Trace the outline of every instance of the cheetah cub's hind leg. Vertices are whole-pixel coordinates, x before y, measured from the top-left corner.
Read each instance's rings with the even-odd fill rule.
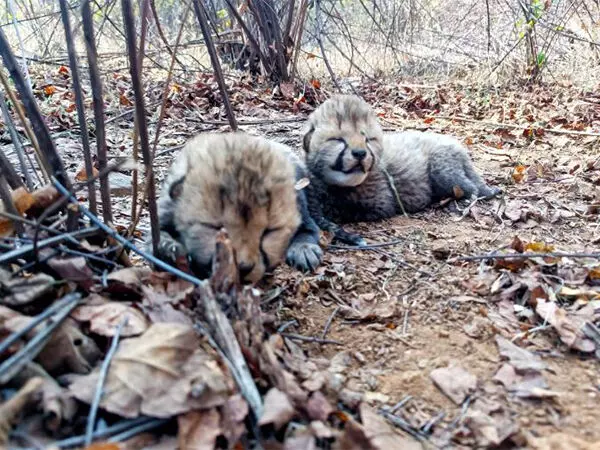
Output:
[[[466,150],[458,143],[447,143],[432,149],[429,160],[429,174],[433,193],[433,197],[439,200],[450,197],[455,197],[456,193],[454,188],[458,188],[462,191],[463,195],[459,201],[468,203],[475,198],[481,197],[485,199],[489,199],[501,193],[502,189],[488,186],[482,178],[476,171]]]

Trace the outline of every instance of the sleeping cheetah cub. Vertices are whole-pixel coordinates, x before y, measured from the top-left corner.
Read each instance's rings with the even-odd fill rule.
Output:
[[[333,222],[342,223],[377,220],[393,216],[404,211],[408,213],[420,211],[435,201],[455,196],[455,192],[463,192],[466,198],[474,196],[490,198],[500,193],[500,189],[488,186],[476,172],[465,148],[454,138],[436,133],[412,131],[384,133],[372,108],[360,97],[349,95],[338,95],[329,99],[313,112],[308,120],[303,140],[310,180],[307,193],[311,215],[322,229],[334,232],[338,240],[353,244],[365,243],[358,236],[347,233]]]
[[[220,134],[208,133],[198,135],[187,143],[173,163],[163,185],[158,205],[161,230],[161,239],[157,257],[172,264],[180,257],[187,257],[193,272],[201,278],[209,277],[215,246],[216,233],[222,228],[226,229],[236,252],[240,277],[243,282],[254,283],[285,259],[291,266],[304,270],[312,270],[321,263],[322,251],[318,244],[319,229],[309,215],[304,191],[296,188],[296,181],[307,176],[302,162],[289,148],[281,144],[240,132]]]

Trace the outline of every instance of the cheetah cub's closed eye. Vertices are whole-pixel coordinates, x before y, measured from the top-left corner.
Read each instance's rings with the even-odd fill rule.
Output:
[[[180,257],[187,257],[193,272],[201,278],[209,277],[218,230],[226,228],[236,253],[240,277],[243,282],[256,282],[285,259],[290,265],[303,270],[312,270],[321,262],[322,252],[318,244],[319,230],[308,213],[304,191],[296,189],[296,180],[307,176],[299,158],[287,146],[243,133],[231,133],[219,134],[207,133],[196,136],[188,142],[174,161],[164,182],[158,204],[161,236],[157,257],[172,264]]]
[[[408,213],[420,211],[435,201],[455,196],[455,189],[459,188],[467,198],[474,196],[489,198],[501,192],[498,188],[489,187],[476,172],[465,148],[454,138],[436,133],[412,131],[384,133],[372,108],[358,96],[348,95],[338,95],[329,99],[312,113],[306,126],[303,142],[311,182],[308,188],[308,197],[311,214],[321,228],[334,232],[338,240],[353,244],[362,244],[360,237],[347,233],[333,222],[342,223],[377,220],[393,216],[404,211]]]

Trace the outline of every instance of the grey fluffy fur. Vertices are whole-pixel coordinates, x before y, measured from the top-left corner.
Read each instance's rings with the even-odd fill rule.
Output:
[[[454,196],[454,188],[459,187],[467,198],[476,196],[488,198],[502,192],[497,188],[489,187],[475,171],[467,151],[458,140],[445,135],[428,132],[409,131],[393,133],[383,133],[375,114],[368,104],[356,96],[340,95],[331,98],[317,109],[309,118],[304,138],[304,143],[311,182],[308,189],[308,197],[311,213],[321,228],[343,233],[338,239],[351,243],[359,243],[355,234],[346,240],[344,233],[334,222],[343,223],[377,220],[394,216],[402,212],[402,208],[397,199],[396,192],[405,211],[411,213],[422,210],[437,200]],[[349,155],[364,154],[364,149],[367,153],[364,160],[355,160]],[[390,178],[396,191],[391,187]]]

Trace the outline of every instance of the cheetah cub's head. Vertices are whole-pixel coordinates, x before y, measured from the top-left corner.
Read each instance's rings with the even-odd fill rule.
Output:
[[[169,195],[173,202],[173,223],[188,251],[195,269],[202,268],[209,273],[215,249],[216,234],[223,227],[227,230],[237,257],[240,279],[245,282],[255,282],[261,279],[265,273],[283,261],[290,240],[300,224],[301,220],[296,201],[295,180],[295,167],[276,144],[265,139],[241,133],[201,134],[187,143],[178,161],[174,164],[171,174],[173,182],[170,186]]]
[[[303,145],[307,155],[307,164],[312,173],[328,184],[339,186],[357,186],[363,183],[378,162],[381,156],[383,132],[375,114],[371,107],[358,96],[350,95],[338,95],[332,97],[322,104],[310,115],[305,130]]]

